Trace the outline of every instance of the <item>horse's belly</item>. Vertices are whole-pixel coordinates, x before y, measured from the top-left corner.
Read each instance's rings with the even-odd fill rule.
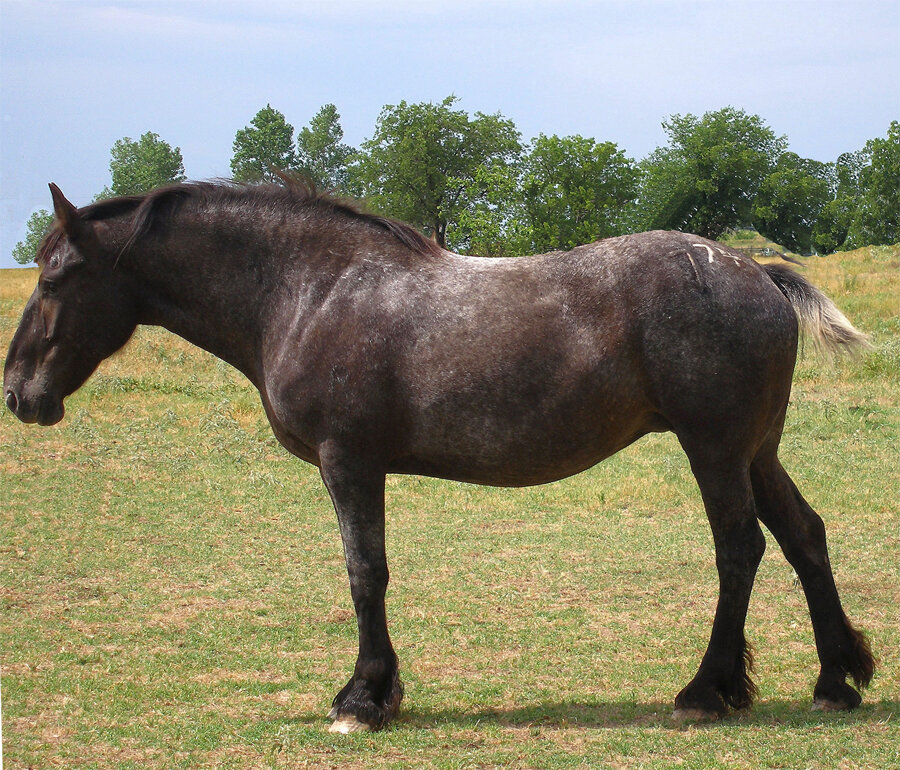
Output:
[[[551,482],[579,473],[624,448],[646,433],[666,429],[665,425],[649,411],[623,408],[617,411],[586,414],[579,409],[565,415],[547,413],[536,410],[505,419],[486,413],[479,416],[460,414],[432,415],[427,421],[429,429],[416,433],[417,439],[409,445],[409,452],[395,461],[391,472],[420,474],[479,484],[502,486],[526,486]]]

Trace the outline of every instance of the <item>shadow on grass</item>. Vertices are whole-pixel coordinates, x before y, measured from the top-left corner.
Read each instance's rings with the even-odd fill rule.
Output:
[[[448,709],[433,709],[412,704],[402,706],[399,715],[389,729],[407,730],[476,729],[492,727],[519,729],[528,728],[555,730],[644,728],[677,731],[692,729],[706,729],[776,728],[783,730],[896,723],[900,720],[900,700],[886,700],[864,704],[854,712],[825,712],[811,710],[811,700],[768,699],[747,710],[733,713],[714,722],[677,721],[672,718],[672,705],[668,702],[540,702],[515,708],[490,708],[478,710]],[[324,732],[330,722],[321,714],[306,713],[263,721],[260,725],[294,726],[315,732]]]
[[[478,711],[466,711],[451,709],[430,709],[413,706],[402,708],[396,726],[431,729],[449,725],[464,728],[492,725],[504,727],[531,727],[568,729],[579,728],[612,729],[649,727],[682,730],[691,728],[712,729],[719,727],[761,727],[772,726],[800,728],[895,721],[900,717],[900,701],[883,701],[862,706],[853,712],[824,712],[811,710],[811,701],[779,700],[766,700],[747,710],[733,713],[715,722],[677,721],[672,718],[673,706],[667,702],[601,702],[589,703],[567,702],[543,702],[511,709],[486,709]]]

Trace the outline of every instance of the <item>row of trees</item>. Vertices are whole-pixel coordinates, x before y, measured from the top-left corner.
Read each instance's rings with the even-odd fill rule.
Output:
[[[498,256],[566,249],[604,237],[656,228],[685,230],[715,239],[738,227],[751,227],[791,251],[803,254],[900,241],[900,122],[892,122],[886,137],[870,140],[862,150],[842,154],[835,163],[820,163],[787,151],[787,138],[776,136],[760,117],[731,107],[702,115],[674,115],[663,124],[669,142],[637,163],[614,144],[580,136],[539,136],[526,145],[512,121],[498,114],[465,113],[452,96],[439,103],[402,103],[383,108],[372,136],[357,149],[345,144],[336,106],[326,105],[297,133],[282,113],[267,105],[234,137],[231,173],[236,180],[249,183],[276,182],[275,170],[302,172],[323,188],[366,199],[372,209],[417,225],[440,244],[464,252]],[[185,178],[181,152],[149,132],[136,141],[124,137],[113,145],[110,164],[112,184],[97,197],[134,194]],[[29,262],[49,216],[45,212],[31,218],[28,237],[13,253],[18,261]]]

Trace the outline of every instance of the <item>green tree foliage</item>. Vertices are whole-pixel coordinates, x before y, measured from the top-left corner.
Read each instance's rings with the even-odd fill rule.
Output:
[[[826,164],[802,158],[793,153],[785,153],[779,158],[774,170],[762,182],[753,203],[752,210],[754,226],[761,234],[795,253],[808,254],[813,250],[813,231],[823,209],[833,196],[830,185],[831,168]]]
[[[812,234],[812,247],[817,253],[828,254],[839,250],[846,242],[857,208],[861,192],[861,174],[868,161],[864,151],[842,153],[831,169],[831,198],[821,209]]]
[[[355,152],[354,148],[342,142],[344,133],[340,123],[340,116],[334,104],[325,104],[312,119],[308,127],[301,128],[298,133],[296,145],[296,167],[322,189],[348,191],[348,162]]]
[[[612,142],[597,143],[594,139],[578,136],[558,137],[541,134],[533,143],[524,163],[524,179],[523,183],[524,205],[530,223],[535,251],[566,249],[624,232],[623,211],[636,199],[638,172],[633,162]]]
[[[379,116],[373,138],[364,143],[354,170],[362,191],[376,208],[422,228],[444,247],[448,241],[448,226],[457,221],[461,213],[473,205],[472,194],[480,189],[476,182],[477,169],[515,162],[521,153],[520,135],[512,122],[500,116],[476,113],[473,119],[464,111],[453,108],[457,98],[450,95],[439,104],[428,103],[387,105]]]
[[[678,229],[717,239],[725,231],[750,222],[752,202],[761,184],[786,146],[786,139],[775,136],[761,118],[730,106],[718,111],[705,113],[701,119],[691,114],[672,116],[663,126],[669,138],[668,146],[655,150],[641,165],[644,175],[640,196],[642,213],[639,222],[641,229]]]
[[[267,105],[234,138],[231,168],[235,180],[253,183],[279,181],[275,171],[302,171],[320,187],[367,198],[374,208],[418,226],[442,245],[472,254],[510,256],[568,248],[609,236],[648,229],[678,229],[713,238],[738,227],[752,224],[759,232],[793,252],[831,253],[844,248],[900,242],[900,121],[892,121],[886,136],[870,140],[862,151],[843,153],[834,164],[822,164],[785,151],[786,138],[776,136],[761,118],[731,107],[697,116],[675,114],[662,124],[669,141],[637,165],[612,143],[577,136],[537,136],[526,152],[514,123],[498,114],[469,113],[457,108],[457,97],[451,96],[438,103],[401,103],[383,107],[372,138],[357,151],[345,143],[336,105],[327,103],[297,135],[282,113]],[[94,199],[139,193],[185,179],[181,152],[149,131],[135,141],[125,136],[111,147],[111,184]],[[19,264],[31,262],[52,217],[43,209],[29,217],[26,236],[12,251]]]
[[[251,183],[276,182],[278,178],[274,171],[290,171],[296,168],[296,150],[293,137],[294,129],[286,120],[284,115],[268,105],[254,116],[249,125],[237,131],[233,144],[233,155],[230,166],[234,180]]]
[[[108,192],[115,196],[140,194],[155,188],[185,180],[184,167],[180,147],[173,148],[156,133],[148,132],[135,141],[128,137],[117,140],[112,147],[109,168],[112,179],[112,185]],[[106,190],[102,195],[106,197]]]
[[[890,244],[900,242],[900,122],[893,120],[885,138],[877,138],[867,142],[864,152],[869,164],[861,169],[859,176],[860,195],[857,208],[848,232],[848,245],[855,247],[866,245]]]
[[[12,255],[16,262],[24,265],[33,262],[36,256],[39,245],[48,231],[53,220],[53,216],[49,211],[41,209],[30,216],[26,224],[26,235],[24,239],[16,244],[12,251]]]
[[[468,182],[464,197],[472,203],[460,211],[454,230],[454,248],[465,253],[483,256],[497,257],[518,256],[532,252],[533,236],[524,205],[518,166],[500,162],[477,167],[473,179]]]

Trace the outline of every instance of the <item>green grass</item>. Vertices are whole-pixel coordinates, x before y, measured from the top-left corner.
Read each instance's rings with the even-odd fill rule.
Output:
[[[693,675],[706,644],[717,591],[711,538],[685,458],[671,435],[650,436],[591,471],[557,484],[522,490],[496,490],[415,477],[391,477],[388,483],[389,617],[408,692],[397,725],[380,734],[344,737],[327,734],[324,714],[353,666],[356,632],[335,518],[316,470],[288,456],[272,438],[254,393],[235,371],[161,330],[145,329],[68,402],[67,420],[51,429],[20,425],[6,409],[0,415],[0,672],[2,676],[3,756],[6,767],[162,768],[371,767],[495,768],[880,768],[900,766],[900,521],[897,453],[900,425],[900,251],[896,246],[808,260],[806,271],[878,345],[866,359],[827,363],[808,356],[799,365],[781,458],[806,496],[825,518],[836,577],[849,615],[868,632],[881,666],[860,710],[847,715],[809,711],[817,664],[804,598],[777,547],[771,540],[754,591],[747,633],[756,647],[760,703],[716,725],[678,726],[670,720],[672,697]],[[36,273],[19,269],[0,273],[0,345],[5,351]]]
[[[782,246],[760,234],[754,230],[740,229],[735,231],[724,234],[720,240],[727,245],[740,250],[753,250],[752,254],[779,253],[785,253],[787,250]],[[767,249],[771,251],[766,252]]]

